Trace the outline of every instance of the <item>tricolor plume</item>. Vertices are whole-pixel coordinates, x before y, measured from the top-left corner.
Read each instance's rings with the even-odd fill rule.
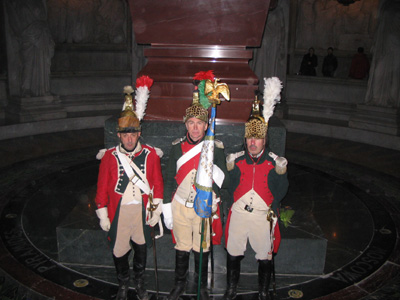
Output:
[[[265,83],[264,88],[263,99],[264,97],[263,110],[263,116],[265,123],[268,123],[269,118],[273,115],[274,111],[275,105],[280,102],[281,97],[280,96],[282,85],[281,81],[276,77],[273,77],[269,78],[264,78]]]
[[[205,88],[206,80],[209,80],[213,82],[215,79],[215,77],[212,69],[207,71],[203,71],[197,72],[193,78],[194,81],[198,81],[197,87],[199,91],[199,101],[202,106],[206,109],[208,109],[211,105],[207,97],[207,95],[205,95]]]
[[[153,79],[147,76],[144,75],[136,79],[136,93],[135,97],[136,101],[136,114],[139,120],[142,120],[145,114],[146,107],[150,92],[150,89],[153,83]]]

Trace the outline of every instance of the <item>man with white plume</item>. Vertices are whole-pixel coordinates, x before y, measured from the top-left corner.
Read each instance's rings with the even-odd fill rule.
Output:
[[[268,120],[272,116],[276,103],[280,101],[281,82],[277,77],[265,79],[263,113],[260,112],[260,102],[256,97],[253,104],[252,113],[245,125],[245,150],[240,152],[228,155],[227,160],[227,166],[229,173],[230,181],[228,190],[233,204],[230,209],[225,230],[225,238],[227,253],[227,287],[223,300],[232,300],[236,298],[240,272],[240,266],[248,241],[255,252],[258,263],[259,295],[260,300],[270,299],[268,292],[272,269],[272,257],[278,250],[280,239],[279,227],[277,223],[278,210],[280,202],[287,192],[288,188],[287,169],[287,160],[274,154],[267,146],[267,138]]]
[[[128,296],[130,276],[129,265],[129,257],[132,247],[134,251],[133,262],[134,287],[140,300],[148,300],[149,296],[144,286],[144,275],[146,266],[147,246],[152,245],[151,228],[160,222],[160,215],[162,211],[163,183],[159,153],[155,148],[141,143],[139,139],[141,135],[141,120],[143,119],[149,95],[149,89],[154,81],[147,76],[142,76],[136,80],[136,111],[134,111],[132,100],[133,88],[129,86],[124,87],[125,101],[118,123],[117,134],[120,140],[119,145],[106,151],[100,152],[97,158],[101,160],[95,201],[97,206],[96,214],[100,220],[100,225],[103,230],[108,232],[108,238],[110,242],[119,285],[117,300],[126,300]]]

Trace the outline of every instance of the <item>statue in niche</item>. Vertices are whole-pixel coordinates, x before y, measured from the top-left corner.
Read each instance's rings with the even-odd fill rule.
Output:
[[[253,58],[249,64],[256,75],[260,78],[276,76],[283,80],[286,75],[286,57],[287,53],[286,38],[286,25],[285,21],[288,16],[284,13],[289,11],[288,2],[284,1],[279,1],[276,7],[268,13],[268,17],[262,40],[261,47],[253,50]],[[260,80],[260,90],[264,85],[263,80]]]
[[[51,59],[54,54],[54,43],[47,22],[47,13],[45,3],[41,0],[10,0],[6,2],[6,10],[10,27],[15,39],[17,40],[19,58],[14,61],[18,64],[14,66],[17,70],[18,76],[20,79],[20,96],[27,97],[45,96],[50,94],[50,75]]]
[[[370,105],[389,107],[400,107],[400,59],[399,55],[400,47],[400,0],[383,0],[380,6],[378,18],[378,25],[375,38],[374,45],[372,49],[373,57],[371,64],[370,75],[366,99],[366,103]]]

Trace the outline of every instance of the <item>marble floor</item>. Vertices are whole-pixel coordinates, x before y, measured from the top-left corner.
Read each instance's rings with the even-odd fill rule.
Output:
[[[289,162],[290,189],[281,206],[296,211],[288,227],[281,226],[283,234],[282,247],[276,257],[275,299],[400,299],[400,249],[399,245],[400,219],[400,152],[357,143],[302,134],[287,133],[286,154]],[[103,144],[103,133],[101,129],[43,135],[0,142],[1,161],[0,166],[0,299],[112,299],[117,290],[117,282],[103,233],[98,227],[93,204],[99,162],[94,157]],[[174,250],[167,230],[164,237],[157,241],[159,299],[165,297],[173,284],[173,272]],[[238,299],[257,299],[256,261],[249,250],[242,265]],[[214,246],[214,276],[209,275],[210,293],[215,300],[221,298],[225,287],[224,250],[222,246]],[[146,283],[152,299],[156,299],[153,256],[149,249]],[[191,272],[184,299],[196,298],[196,284]],[[135,299],[135,290],[130,290],[130,299]]]

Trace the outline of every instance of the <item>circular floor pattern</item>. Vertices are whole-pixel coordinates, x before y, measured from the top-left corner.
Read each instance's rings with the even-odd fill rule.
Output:
[[[382,267],[394,250],[397,233],[396,226],[389,213],[376,197],[341,179],[320,171],[300,165],[292,164],[289,170],[291,188],[283,204],[296,208],[301,216],[300,211],[313,214],[318,222],[324,223],[322,228],[328,244],[324,274],[317,276],[277,275],[277,299],[316,299],[343,291],[343,295],[356,294],[362,296],[362,290],[348,291],[353,285],[361,282]],[[8,185],[3,179],[1,183],[6,191],[1,198],[1,203],[6,204],[2,210],[0,223],[1,227],[1,239],[10,256],[39,277],[61,286],[78,294],[109,300],[117,291],[116,281],[100,275],[91,268],[77,267],[62,264],[57,261],[57,248],[56,227],[79,202],[89,203],[88,211],[92,209],[90,202],[97,177],[98,161],[76,161],[69,159],[63,163],[59,161],[63,159],[59,157],[58,170],[54,170],[52,162],[47,162],[48,167],[42,165],[37,172],[33,169],[27,171],[22,164],[2,173],[14,182]],[[241,277],[241,293],[237,299],[251,299],[256,297],[256,273]],[[161,295],[165,296],[171,286],[173,273],[166,271],[161,288]],[[221,297],[225,281],[224,275],[219,275],[216,282],[220,287],[215,288],[214,298]],[[250,288],[242,282],[253,282]],[[189,293],[184,299],[190,299],[194,295]],[[382,277],[373,283],[378,285],[380,280],[386,280]],[[147,278],[152,278],[152,273],[148,270]],[[135,294],[134,290],[130,290],[132,298]],[[149,282],[149,291],[154,290]],[[343,256],[338,251],[347,252]],[[108,271],[113,274],[112,268]]]

